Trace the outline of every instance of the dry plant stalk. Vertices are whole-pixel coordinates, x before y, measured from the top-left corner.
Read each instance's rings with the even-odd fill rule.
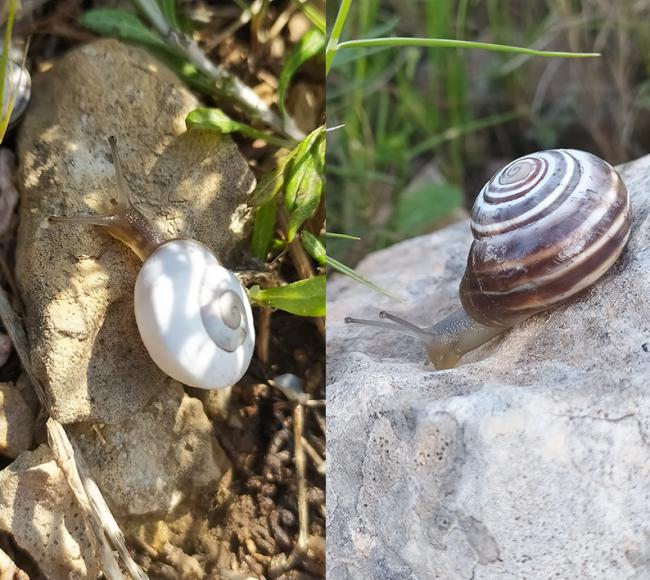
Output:
[[[298,128],[293,120],[288,117],[283,118],[278,115],[248,86],[237,77],[220,66],[214,64],[203,52],[193,38],[179,31],[172,28],[165,18],[158,4],[153,0],[135,0],[136,4],[147,16],[150,22],[166,42],[182,54],[204,74],[213,80],[218,89],[236,101],[253,115],[263,121],[270,127],[294,139],[300,140],[306,136]]]
[[[303,448],[304,416],[304,406],[300,403],[294,403],[293,414],[294,446],[294,459],[296,471],[297,487],[297,495],[299,522],[299,532],[297,544],[297,548],[302,554],[306,553],[307,548],[309,521],[309,514],[306,496],[306,475],[305,456]]]

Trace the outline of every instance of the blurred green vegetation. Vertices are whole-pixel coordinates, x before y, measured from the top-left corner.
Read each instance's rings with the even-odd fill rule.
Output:
[[[328,239],[328,255],[354,265],[367,252],[434,229],[458,217],[463,207],[468,209],[481,186],[503,163],[531,151],[556,147],[573,147],[592,151],[615,164],[644,154],[650,148],[650,79],[650,0],[548,0],[539,2],[447,0],[427,1],[357,0],[353,3],[340,41],[383,36],[436,37],[500,43],[541,49],[602,52],[602,58],[583,60],[543,59],[529,56],[440,48],[350,48],[336,54],[327,82],[327,126],[344,126],[328,133],[327,156],[328,229],[362,237],[360,242],[338,239]],[[327,2],[328,23],[333,22],[339,3]]]

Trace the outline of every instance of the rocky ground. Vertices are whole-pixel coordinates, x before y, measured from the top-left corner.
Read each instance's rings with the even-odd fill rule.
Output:
[[[650,359],[650,193],[650,155],[619,168],[631,194],[633,217],[631,237],[623,254],[604,279],[570,305],[538,315],[464,357],[457,368],[438,372],[425,363],[424,349],[415,339],[374,328],[343,324],[345,315],[375,318],[379,310],[392,310],[424,326],[442,318],[458,306],[457,290],[472,239],[467,219],[428,236],[411,239],[369,256],[358,266],[361,273],[408,302],[402,307],[343,277],[328,285],[328,395],[329,509],[328,574],[335,578],[375,579],[418,578],[449,580],[571,578],[607,580],[639,580],[650,576],[649,513]]]
[[[129,551],[150,579],[320,578],[324,573],[324,408],[318,403],[305,410],[303,437],[306,454],[307,549],[296,551],[299,527],[294,440],[295,404],[269,381],[283,372],[300,376],[306,399],[324,400],[324,350],[321,335],[312,321],[277,312],[271,320],[271,337],[265,362],[256,358],[241,383],[223,392],[189,389],[164,376],[149,359],[135,326],[132,295],[140,260],[124,245],[92,228],[47,223],[48,215],[101,213],[115,192],[114,172],[106,138],[115,134],[135,206],[167,237],[191,237],[215,249],[225,264],[253,279],[263,267],[246,256],[253,212],[247,198],[255,183],[250,164],[230,137],[185,128],[185,116],[200,102],[175,75],[146,51],[107,39],[75,47],[34,78],[33,99],[21,126],[9,143],[16,143],[18,170],[11,178],[21,191],[20,215],[6,231],[2,255],[3,279],[28,332],[34,374],[44,387],[50,416],[64,424],[126,537]],[[67,481],[47,444],[44,425],[45,413],[15,353],[0,340],[8,359],[0,375],[0,433],[0,578],[10,558],[33,579],[95,579],[101,574],[97,547]],[[12,194],[11,183],[1,182],[3,199]]]

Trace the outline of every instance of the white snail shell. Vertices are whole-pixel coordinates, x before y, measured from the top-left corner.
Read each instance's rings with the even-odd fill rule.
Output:
[[[473,319],[488,326],[509,326],[536,313],[565,302],[592,284],[612,266],[625,246],[630,232],[630,201],[626,187],[614,168],[598,157],[582,151],[559,149],[539,152],[517,159],[495,174],[480,192],[471,213],[471,228],[475,238],[468,257],[467,268],[460,287],[460,297],[464,308]]]
[[[176,239],[162,244],[145,260],[136,280],[134,295],[136,320],[144,344],[153,360],[166,374],[187,385],[207,389],[225,388],[236,383],[247,370],[254,350],[255,338],[251,308],[244,289],[234,274],[221,265],[214,254],[201,243],[187,239]]]
[[[9,60],[7,64],[8,66],[8,73],[5,78],[5,86],[3,95],[2,112],[4,118],[13,91],[17,89],[16,99],[11,113],[9,125],[10,127],[14,125],[25,111],[29,102],[31,94],[31,78],[29,72],[13,61]]]

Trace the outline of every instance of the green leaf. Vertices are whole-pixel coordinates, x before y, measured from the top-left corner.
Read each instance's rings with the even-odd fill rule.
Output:
[[[275,229],[277,210],[277,200],[273,198],[256,209],[251,245],[251,253],[260,260],[264,260],[267,254],[269,245]]]
[[[254,139],[261,139],[279,147],[288,147],[292,146],[292,142],[275,136],[267,132],[261,131],[243,123],[236,121],[217,108],[208,108],[204,107],[193,110],[186,116],[186,125],[188,129],[194,127],[202,129],[216,131],[227,134],[232,133],[238,133]]]
[[[323,134],[304,155],[295,158],[291,166],[287,180],[285,194],[285,206],[289,214],[289,221],[287,231],[287,241],[291,242],[302,224],[313,215],[319,205],[323,188],[323,181],[325,146],[325,139]]]
[[[273,199],[282,188],[284,184],[284,173],[287,160],[286,156],[280,163],[276,170],[266,173],[260,178],[254,191],[251,196],[251,204],[258,207]]]
[[[302,156],[309,151],[314,142],[321,136],[325,134],[325,126],[321,125],[309,134],[280,161],[276,170],[265,174],[259,181],[257,186],[251,197],[252,205],[259,206],[267,202],[278,194],[284,186],[285,182],[285,174],[293,159]]]
[[[326,264],[332,268],[381,294],[399,302],[404,303],[404,300],[383,289],[365,277],[346,265],[327,255]]]
[[[326,279],[325,274],[278,287],[262,290],[256,285],[249,290],[249,296],[252,301],[264,306],[276,308],[301,316],[318,317],[325,315]]]
[[[122,40],[133,42],[173,54],[177,53],[156,34],[152,31],[135,15],[119,9],[93,9],[85,13],[81,20],[82,25],[100,35],[118,38]]]
[[[322,242],[315,236],[305,229],[301,233],[301,237],[304,248],[320,265],[325,265],[327,257],[326,253],[326,249]]]
[[[306,32],[291,52],[284,65],[281,72],[278,83],[278,104],[283,115],[287,115],[285,100],[288,89],[292,78],[296,71],[308,60],[321,53],[325,44],[325,38],[319,30],[313,29]]]
[[[392,226],[397,232],[403,235],[413,236],[424,231],[429,226],[434,224],[462,205],[462,194],[459,188],[447,183],[428,183],[419,187],[415,187],[403,193],[398,199]]]

